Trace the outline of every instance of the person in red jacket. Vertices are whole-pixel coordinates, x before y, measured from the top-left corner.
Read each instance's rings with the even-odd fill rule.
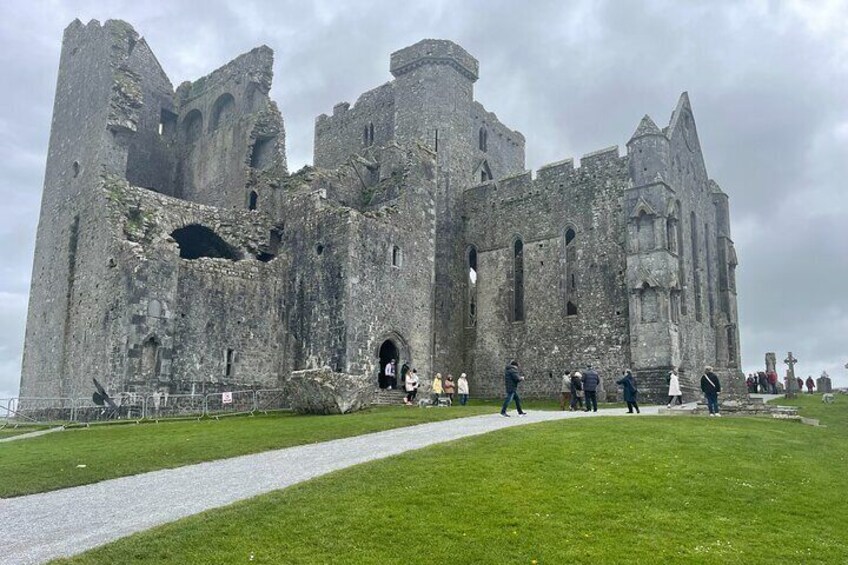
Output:
[[[809,394],[813,394],[815,386],[815,384],[811,376],[808,376],[808,379],[806,380],[806,384],[808,391]]]
[[[771,395],[772,394],[777,394],[777,383],[778,377],[775,371],[772,370],[767,372],[767,377]]]

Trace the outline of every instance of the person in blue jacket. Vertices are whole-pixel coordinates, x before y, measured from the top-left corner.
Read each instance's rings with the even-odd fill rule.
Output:
[[[623,387],[623,393],[624,399],[627,404],[629,414],[635,413],[639,414],[640,410],[638,406],[638,390],[636,381],[630,369],[625,370],[622,378],[616,382]]]

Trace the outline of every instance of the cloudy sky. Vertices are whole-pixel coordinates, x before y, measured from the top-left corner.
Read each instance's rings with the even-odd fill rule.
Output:
[[[801,376],[828,371],[840,387],[848,384],[848,196],[848,2],[819,0],[812,2],[561,1],[301,1],[44,1],[6,0],[0,3],[0,232],[0,398],[17,394],[30,275],[62,32],[73,19],[126,19],[145,37],[174,84],[198,78],[262,42],[276,50],[275,84],[271,94],[280,106],[286,122],[289,165],[293,170],[312,161],[313,118],[344,99],[353,103],[359,93],[390,80],[388,54],[426,37],[454,39],[480,60],[481,75],[475,96],[504,122],[526,134],[528,168],[617,144],[622,148],[645,113],[664,126],[682,90],[690,94],[709,173],[730,196],[733,235],[739,255],[738,285],[743,365],[746,372],[761,368],[765,351],[794,352]]]

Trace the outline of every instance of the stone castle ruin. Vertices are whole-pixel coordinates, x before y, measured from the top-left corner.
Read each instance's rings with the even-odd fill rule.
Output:
[[[646,396],[663,397],[668,367],[681,366],[684,390],[694,391],[704,363],[729,378],[741,375],[734,270],[738,262],[730,234],[728,197],[707,174],[689,99],[684,92],[665,129],[645,115],[621,156],[617,146],[544,166],[534,174],[524,170],[525,139],[473,99],[479,62],[454,42],[427,39],[391,54],[391,80],[315,120],[314,165],[292,174],[286,168],[284,119],[270,98],[273,52],[264,45],[244,54],[205,77],[173,87],[144,39],[123,21],[76,21],[64,33],[34,265],[21,384],[21,397],[76,397],[90,395],[93,376],[112,392],[201,392],[278,386],[294,372],[307,369],[367,377],[372,386],[391,357],[417,367],[425,386],[434,371],[469,374],[473,396],[500,395],[504,366],[512,357],[520,359],[531,397],[555,394],[563,371],[593,365],[609,380],[626,367],[632,367]]]

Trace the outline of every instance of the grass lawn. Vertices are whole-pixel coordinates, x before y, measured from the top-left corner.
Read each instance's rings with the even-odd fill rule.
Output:
[[[39,437],[0,444],[0,498],[4,498],[47,491],[155,470],[351,436],[422,423],[488,413],[497,410],[494,402],[476,401],[465,407],[419,409],[401,406],[381,407],[343,416],[301,416],[288,413],[276,413],[251,417],[233,417],[216,420],[165,421],[135,425],[99,425],[88,428],[68,430]],[[553,408],[554,402],[529,402],[530,409]]]
[[[848,494],[843,480],[848,474],[848,400],[844,397],[825,407],[818,396],[792,401],[828,427],[812,427],[793,422],[751,418],[662,417],[600,418],[553,422],[508,429],[354,467],[277,492],[189,518],[124,539],[61,563],[555,563],[848,563]]]

